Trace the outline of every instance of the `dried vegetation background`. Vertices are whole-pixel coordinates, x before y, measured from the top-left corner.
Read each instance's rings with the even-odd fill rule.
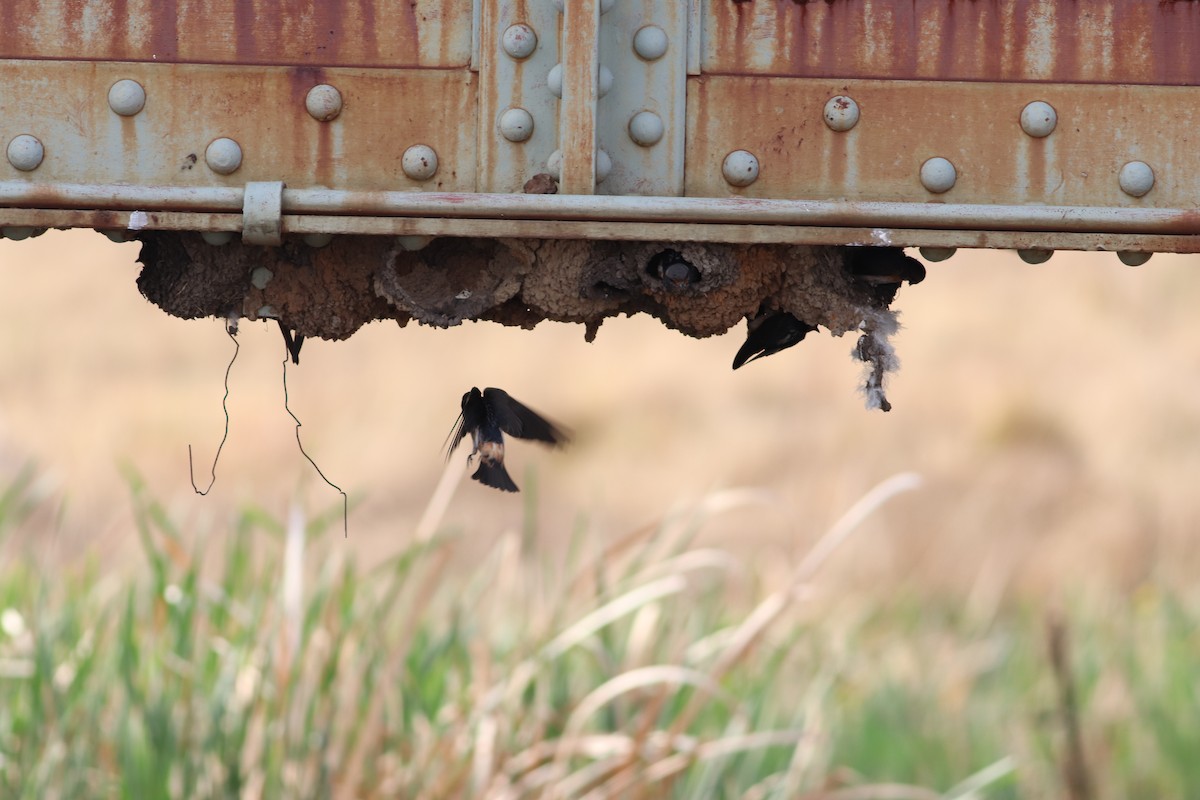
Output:
[[[1009,253],[962,251],[918,286],[903,288],[895,305],[905,326],[895,341],[903,366],[889,388],[892,413],[866,412],[856,391],[862,366],[849,357],[855,337],[811,336],[799,346],[734,373],[728,368],[745,330],[703,340],[688,339],[645,317],[608,321],[589,345],[582,326],[547,323],[530,332],[480,322],[446,330],[374,322],[343,343],[309,341],[289,378],[292,408],[303,421],[303,442],[327,475],[355,497],[346,547],[368,563],[405,545],[443,470],[442,444],[466,388],[496,385],[576,431],[576,444],[560,454],[521,444],[511,449],[512,472],[526,494],[505,497],[469,482],[460,487],[445,520],[466,533],[459,557],[520,526],[526,503],[534,501],[543,530],[568,532],[583,523],[600,542],[614,539],[717,487],[754,486],[777,494],[777,504],[711,520],[701,535],[759,564],[766,582],[782,576],[805,547],[869,487],[898,470],[918,471],[926,487],[889,505],[832,568],[824,583],[833,590],[916,588],[995,602],[1011,590],[1040,593],[1077,585],[1128,590],[1149,579],[1172,582],[1196,572],[1200,463],[1200,343],[1195,311],[1200,282],[1196,257],[1157,256],[1141,269],[1122,267],[1113,255],[1059,253],[1047,265],[1028,266]],[[222,434],[222,379],[232,347],[216,320],[182,321],[165,316],[136,293],[136,244],[114,245],[92,232],[58,232],[21,243],[0,242],[0,468],[10,474],[28,460],[42,468],[41,490],[58,499],[59,510],[28,550],[69,561],[90,550],[114,565],[136,555],[128,489],[118,467],[127,462],[144,475],[150,491],[196,530],[218,537],[233,509],[253,503],[281,517],[294,498],[317,514],[341,503],[298,453],[279,385],[283,344],[273,324],[244,324],[231,380],[231,429],[211,496],[196,497],[188,484],[186,445],[193,444],[201,479]]]

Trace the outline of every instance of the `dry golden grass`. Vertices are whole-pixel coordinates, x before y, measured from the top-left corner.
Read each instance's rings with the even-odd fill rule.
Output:
[[[899,293],[905,328],[896,341],[903,367],[890,386],[893,413],[866,412],[856,391],[860,368],[850,360],[851,338],[820,337],[734,373],[728,367],[743,332],[701,341],[687,339],[645,318],[612,321],[589,346],[580,327],[547,324],[530,333],[482,323],[445,331],[374,323],[344,343],[306,342],[301,366],[289,372],[292,408],[304,422],[304,444],[330,478],[361,500],[351,512],[348,547],[369,561],[406,544],[443,470],[442,444],[466,388],[497,385],[576,431],[575,446],[558,454],[528,444],[510,448],[513,475],[528,493],[513,498],[467,481],[454,497],[445,519],[472,538],[491,539],[520,526],[524,502],[535,493],[542,530],[569,532],[583,518],[599,546],[716,487],[761,486],[779,500],[714,519],[701,534],[760,564],[765,581],[783,582],[811,541],[872,485],[898,471],[920,472],[925,488],[892,503],[829,568],[827,587],[945,588],[986,609],[1012,587],[1035,592],[1083,583],[1126,588],[1150,578],[1169,582],[1195,571],[1200,461],[1200,327],[1193,310],[1200,281],[1194,257],[1158,256],[1142,269],[1123,268],[1113,255],[1059,253],[1048,265],[1028,266],[1009,253],[965,251],[932,269],[926,283]],[[145,475],[150,492],[191,523],[184,529],[221,531],[232,508],[256,502],[280,517],[293,497],[317,511],[341,502],[297,452],[279,383],[283,344],[273,326],[245,324],[231,380],[231,432],[210,497],[196,497],[188,484],[186,445],[194,444],[201,479],[222,433],[222,379],[232,346],[216,320],[182,321],[165,316],[136,293],[136,244],[116,245],[82,230],[0,245],[0,475],[31,458],[66,502],[60,521],[24,547],[69,559],[90,546],[115,558],[135,550],[128,491],[117,465],[127,460]]]

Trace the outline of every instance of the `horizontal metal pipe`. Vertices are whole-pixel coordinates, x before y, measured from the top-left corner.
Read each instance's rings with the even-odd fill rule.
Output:
[[[646,240],[701,241],[746,244],[859,245],[921,246],[1008,249],[1052,249],[1200,253],[1200,235],[1005,231],[714,224],[702,223],[657,223],[651,232],[641,223],[615,221],[510,220],[433,217],[385,217],[306,215],[283,215],[284,234],[329,233],[340,235],[417,235],[496,238],[514,237],[560,239]],[[40,209],[0,209],[0,226],[93,228],[107,230],[243,231],[241,213]]]
[[[788,200],[780,199],[498,194],[343,191],[315,188],[283,190],[283,213],[291,214],[460,218],[697,223],[886,228],[1065,232],[1188,234],[1200,233],[1200,210],[1135,207],[1102,207]],[[243,189],[234,187],[145,187],[112,185],[36,184],[20,181],[0,182],[0,207],[17,207],[230,212],[242,210]]]

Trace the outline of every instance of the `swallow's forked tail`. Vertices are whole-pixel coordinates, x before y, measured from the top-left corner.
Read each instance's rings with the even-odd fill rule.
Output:
[[[507,492],[519,492],[518,488],[508,473],[502,461],[489,461],[481,458],[478,469],[470,476],[485,485]]]

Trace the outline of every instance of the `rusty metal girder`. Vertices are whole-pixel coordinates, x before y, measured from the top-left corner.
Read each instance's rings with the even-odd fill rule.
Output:
[[[1200,83],[1200,4],[1189,0],[1006,0],[989,2],[941,0],[705,0],[704,74],[753,74],[816,78],[1134,84],[1195,86]]]
[[[200,230],[277,230],[286,234],[416,231],[493,237],[506,220],[527,236],[696,240],[1000,246],[1194,250],[1200,192],[1200,3],[1147,0],[1016,0],[1006,3],[900,0],[562,0],[355,0],[9,0],[0,4],[0,149],[0,228],[78,225],[155,227],[193,220]],[[278,220],[241,221],[244,186],[283,182]],[[550,200],[508,195],[541,170],[557,173],[564,193]],[[808,202],[809,206],[723,205],[720,220],[700,198]],[[614,215],[602,195],[637,195],[654,202]],[[1021,122],[1034,101],[1056,117],[1055,124]],[[562,85],[556,97],[550,72],[557,64]],[[394,199],[406,192],[421,193],[417,202]]]
[[[472,3],[466,0],[186,0],[3,0],[0,4],[0,59],[55,59],[66,60],[330,67],[467,67],[472,51]]]

